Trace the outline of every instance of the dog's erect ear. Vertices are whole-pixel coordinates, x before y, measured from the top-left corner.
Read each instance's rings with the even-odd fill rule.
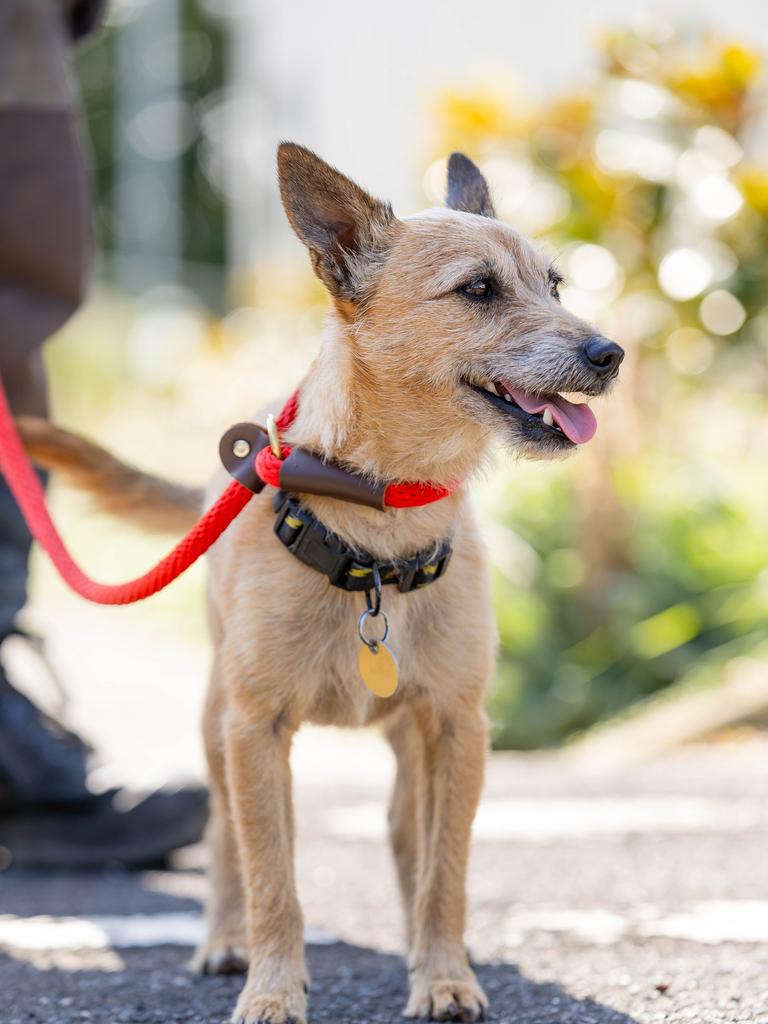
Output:
[[[478,167],[463,153],[453,152],[448,160],[448,177],[446,205],[451,209],[493,218],[495,214],[487,182]]]
[[[314,270],[335,298],[355,302],[364,298],[390,248],[398,222],[389,205],[372,197],[352,181],[304,147],[291,143],[281,143],[278,149],[278,175],[282,201],[291,226],[309,250]]]

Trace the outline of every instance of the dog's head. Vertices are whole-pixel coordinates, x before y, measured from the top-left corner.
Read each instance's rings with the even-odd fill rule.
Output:
[[[463,441],[470,446],[493,431],[519,453],[540,458],[565,454],[594,435],[596,419],[587,404],[568,401],[561,393],[601,396],[616,379],[624,350],[561,306],[558,295],[559,273],[521,234],[495,218],[488,187],[479,169],[463,154],[453,154],[448,165],[447,209],[432,209],[402,220],[395,217],[389,205],[377,200],[304,148],[285,142],[277,155],[283,203],[293,228],[309,250],[314,269],[330,293],[343,325],[359,401],[379,425],[384,419],[388,430],[408,429],[414,445],[440,444],[439,434],[457,455]]]

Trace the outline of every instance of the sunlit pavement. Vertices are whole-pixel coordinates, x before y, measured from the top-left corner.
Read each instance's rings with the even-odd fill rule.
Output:
[[[643,765],[595,774],[587,761],[547,755],[495,755],[490,765],[485,799],[478,817],[470,877],[470,946],[493,1004],[492,1020],[521,1024],[612,1024],[768,1022],[768,741],[755,737],[686,749]],[[58,876],[0,874],[0,984],[3,1024],[99,1024],[184,1021],[217,1024],[231,1011],[240,981],[236,978],[195,978],[184,967],[202,928],[203,851],[196,847],[180,853],[175,871]],[[388,750],[375,734],[309,730],[299,735],[294,758],[299,826],[298,871],[312,972],[311,1015],[315,1021],[378,1022],[397,1020],[405,1000],[407,978],[401,959],[400,912],[385,834],[385,803],[393,767]],[[88,609],[75,630],[65,616],[52,627],[52,648],[66,676],[75,678],[73,715],[102,739],[103,775],[145,785],[159,780],[164,768],[194,778],[201,769],[195,726],[204,679],[204,651],[144,644],[143,626],[109,630],[102,615],[87,654],[76,648],[77,631],[97,622]],[[109,679],[102,675],[107,652],[111,652]]]

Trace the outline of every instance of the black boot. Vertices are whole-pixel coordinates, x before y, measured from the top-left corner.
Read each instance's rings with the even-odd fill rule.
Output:
[[[96,795],[87,788],[87,761],[90,749],[81,739],[48,716],[11,684],[0,662],[0,867],[91,868],[112,865],[136,868],[163,864],[172,851],[200,840],[207,818],[208,792],[201,787],[159,791],[139,798],[120,789]]]
[[[26,696],[11,684],[0,660],[0,814],[11,810],[66,804],[77,804],[90,799],[92,795],[86,786],[88,746],[78,737],[43,712]]]
[[[89,802],[77,806],[31,810],[0,817],[0,855],[3,867],[9,866],[54,869],[91,869],[115,866],[134,869],[166,866],[171,852],[200,841],[207,820],[208,796],[206,789],[189,787],[177,790],[159,790],[125,806],[127,794],[122,789],[91,797]]]

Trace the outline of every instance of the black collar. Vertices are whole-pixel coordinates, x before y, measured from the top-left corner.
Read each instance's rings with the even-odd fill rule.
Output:
[[[274,499],[274,509],[277,514],[274,531],[281,543],[302,562],[327,576],[332,585],[351,592],[369,591],[374,589],[374,566],[378,567],[381,584],[396,584],[401,593],[407,593],[425,586],[437,580],[446,570],[452,551],[450,543],[446,540],[405,560],[383,561],[375,559],[373,555],[353,548],[332,532],[305,508],[294,495],[279,490]]]

